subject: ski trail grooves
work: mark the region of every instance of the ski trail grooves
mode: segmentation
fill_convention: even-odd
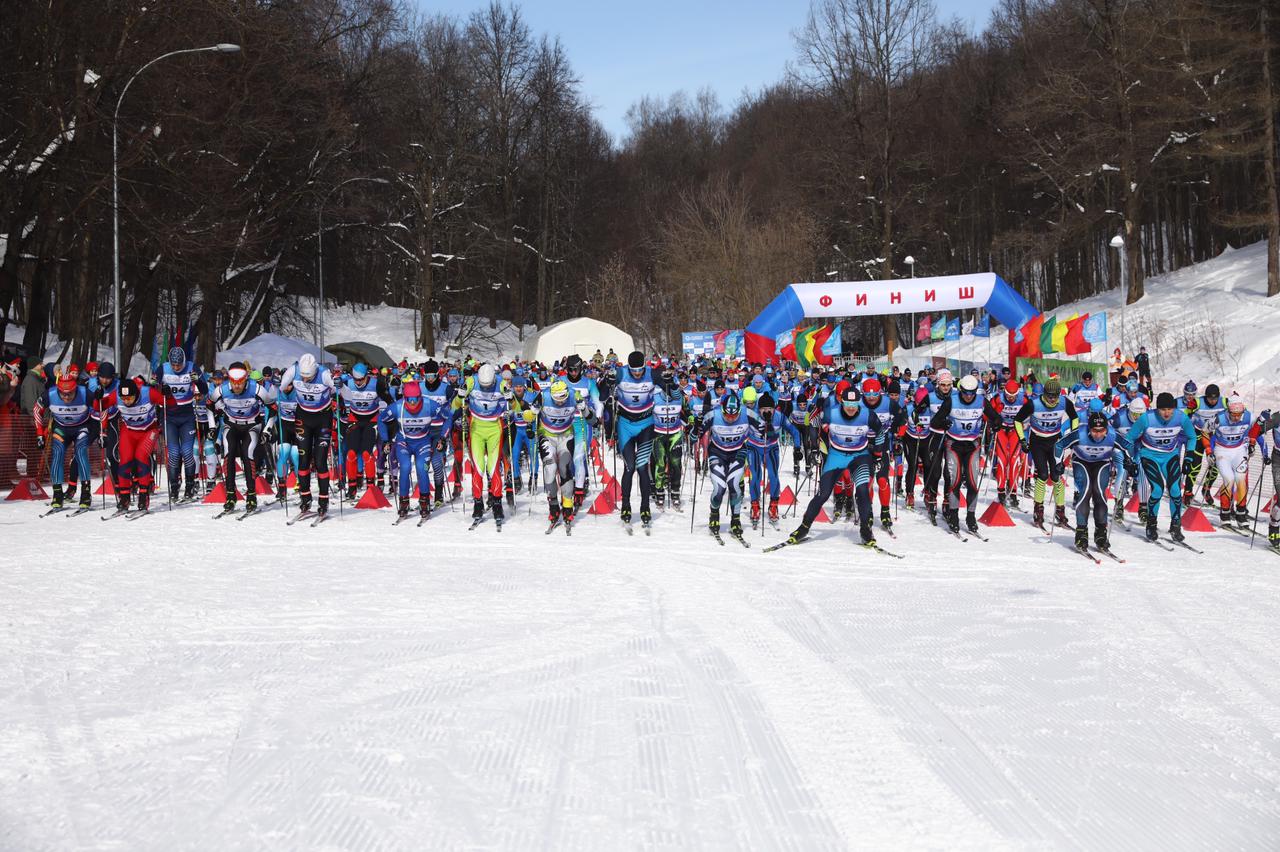
[[[649,587],[660,589],[667,617],[691,624],[722,652],[744,676],[759,700],[768,720],[777,730],[825,811],[848,845],[866,848],[913,846],[987,849],[1007,847],[1007,842],[959,800],[848,680],[728,587],[682,567],[676,571],[642,568],[622,572]]]

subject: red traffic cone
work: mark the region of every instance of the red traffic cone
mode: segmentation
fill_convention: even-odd
[[[796,498],[795,494],[790,486],[786,486],[782,491],[777,501],[777,505],[781,507],[790,506],[796,502]]]
[[[1132,513],[1137,513],[1140,509],[1141,505],[1141,501],[1138,494],[1135,492],[1125,507],[1126,511]]]
[[[105,477],[99,488],[95,491],[95,495],[114,495],[115,493],[114,485],[110,477]]]
[[[370,485],[367,489],[365,493],[355,505],[354,508],[359,509],[378,509],[390,507],[391,504],[381,490],[375,485]]]
[[[1013,527],[1017,525],[1011,518],[1002,504],[997,501],[990,504],[987,509],[979,518],[979,522],[988,527]]]
[[[268,496],[273,494],[274,492],[263,476],[260,475],[255,478],[255,493],[260,496]]]
[[[1111,487],[1109,485],[1105,492],[1105,498],[1108,500],[1114,500],[1114,495]]]
[[[49,499],[49,495],[43,490],[40,484],[35,478],[28,477],[20,480],[6,497],[6,501],[31,500],[44,500]]]
[[[600,492],[588,511],[588,514],[595,515],[604,515],[611,514],[617,506],[611,489],[606,488]]]
[[[212,491],[202,500],[203,504],[224,504],[227,498],[227,493],[224,481],[219,481]],[[235,498],[238,501],[244,497],[237,490]]]
[[[1270,513],[1275,504],[1277,499],[1277,495],[1272,495],[1274,496],[1270,499],[1262,510],[1264,514]]]
[[[815,523],[819,522],[830,523],[832,518],[828,515],[825,510],[824,506],[819,512],[814,521]]]
[[[1184,531],[1204,533],[1210,533],[1216,531],[1202,510],[1196,507],[1192,507],[1184,510],[1181,523]]]

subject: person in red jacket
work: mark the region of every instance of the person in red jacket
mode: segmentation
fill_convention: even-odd
[[[133,380],[123,379],[116,390],[106,395],[102,400],[101,415],[104,432],[109,418],[115,418],[119,437],[119,477],[117,485],[117,509],[113,517],[128,512],[132,495],[136,488],[138,513],[149,512],[149,499],[153,489],[152,458],[158,438],[159,410],[164,404],[164,396],[159,388],[148,386],[141,389]]]

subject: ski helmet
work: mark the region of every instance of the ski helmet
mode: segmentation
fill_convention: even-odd
[[[1088,410],[1091,412],[1102,412],[1104,409],[1104,404],[1100,398],[1095,398],[1090,401]]]
[[[1137,397],[1129,403],[1128,410],[1131,416],[1135,419],[1146,413],[1148,407],[1146,400],[1142,397]]]
[[[184,350],[180,347],[175,346],[169,348],[167,359],[170,365],[176,369],[182,367],[186,362],[186,355]]]
[[[138,395],[138,386],[131,380],[125,380],[120,383],[118,390],[118,396],[122,399],[126,398],[131,399]]]
[[[316,377],[318,370],[317,362],[314,356],[309,353],[305,353],[299,358],[297,372],[300,377],[308,381]]]
[[[977,378],[972,375],[965,375],[959,382],[958,386],[961,393],[967,395],[976,395],[979,388],[979,383]]]
[[[477,386],[484,388],[491,388],[496,384],[497,378],[497,372],[494,366],[486,363],[481,366],[476,373]]]
[[[736,393],[728,393],[723,399],[722,404],[725,415],[729,417],[737,417],[741,408],[741,403],[740,399]]]
[[[1196,383],[1190,380],[1185,383],[1183,391],[1184,395],[1192,395],[1196,394],[1198,389]]]
[[[558,379],[551,384],[550,391],[552,400],[556,403],[562,405],[569,401],[569,387],[567,383],[562,380]]]
[[[1105,430],[1108,425],[1106,415],[1100,410],[1090,412],[1087,422],[1089,431],[1100,430]]]
[[[1057,397],[1061,392],[1061,383],[1058,377],[1052,376],[1046,380],[1043,386],[1043,395],[1049,397]]]
[[[1215,384],[1210,384],[1205,388],[1204,397],[1207,402],[1211,400],[1215,401],[1221,399],[1221,394],[1219,386]]]

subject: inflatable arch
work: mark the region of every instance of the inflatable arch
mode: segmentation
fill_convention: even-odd
[[[797,283],[788,285],[745,329],[746,359],[754,363],[778,363],[776,337],[807,318],[842,317],[938,312],[983,308],[999,323],[1010,329],[1017,329],[1040,313],[1015,290],[993,272],[960,275],[878,281]]]

